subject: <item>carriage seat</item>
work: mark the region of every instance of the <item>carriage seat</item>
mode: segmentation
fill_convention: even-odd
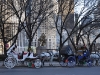
[[[23,59],[23,57],[24,51],[21,52],[23,53],[18,53],[18,59]]]

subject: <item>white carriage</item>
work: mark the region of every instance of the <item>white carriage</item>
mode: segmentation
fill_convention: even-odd
[[[23,62],[25,66],[30,66],[31,64],[33,68],[33,66],[36,68],[40,68],[42,65],[42,63],[40,59],[36,56],[35,57],[32,51],[29,55],[29,52],[25,53],[24,52],[20,53],[16,53],[13,49],[14,49],[16,45],[14,44],[13,46],[8,49],[7,54],[8,57],[4,60],[4,63],[5,67],[10,69],[16,66],[19,62]]]

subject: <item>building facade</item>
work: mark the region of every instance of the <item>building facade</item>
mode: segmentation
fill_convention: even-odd
[[[38,47],[39,45],[40,47],[39,39],[42,34],[43,34],[47,37],[45,37],[46,41],[46,44],[43,46],[47,49],[57,49],[57,45],[58,47],[57,42],[57,37],[58,39],[57,32],[55,26],[53,15],[54,14],[58,13],[57,12],[57,7],[58,9],[56,0],[51,1],[55,4],[56,4],[52,9],[53,12],[54,10],[53,14],[52,14],[46,18],[46,20],[42,22],[42,23],[36,32],[32,42],[32,46]],[[28,40],[30,39],[28,39],[26,34],[24,30],[20,32],[18,36],[17,44],[18,48],[16,49],[21,50],[19,49],[24,50],[25,50],[25,47],[28,47]]]

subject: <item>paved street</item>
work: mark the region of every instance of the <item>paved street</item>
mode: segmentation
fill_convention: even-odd
[[[60,63],[54,62],[53,63],[54,67],[49,67],[49,63],[45,63],[45,67],[43,67],[39,69],[31,68],[23,66],[22,67],[18,66],[17,66],[12,69],[8,69],[3,66],[0,66],[0,75],[100,75],[100,66],[92,67],[72,67],[74,68],[62,67],[58,64]]]
[[[39,69],[24,67],[15,67],[12,69],[8,69],[4,67],[0,67],[0,75],[100,75],[100,67],[76,67],[72,68],[64,67],[44,67]]]

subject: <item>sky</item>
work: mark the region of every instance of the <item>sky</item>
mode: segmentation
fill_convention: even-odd
[[[95,2],[99,0],[75,0],[75,3],[78,3],[76,4],[74,9],[75,13],[80,14],[80,12],[81,12],[83,7],[85,6],[85,7],[84,11],[88,9],[90,5],[91,6],[95,4],[93,3],[97,3]],[[86,2],[90,1],[89,2],[89,3]],[[86,5],[86,3],[87,3],[87,4]]]

